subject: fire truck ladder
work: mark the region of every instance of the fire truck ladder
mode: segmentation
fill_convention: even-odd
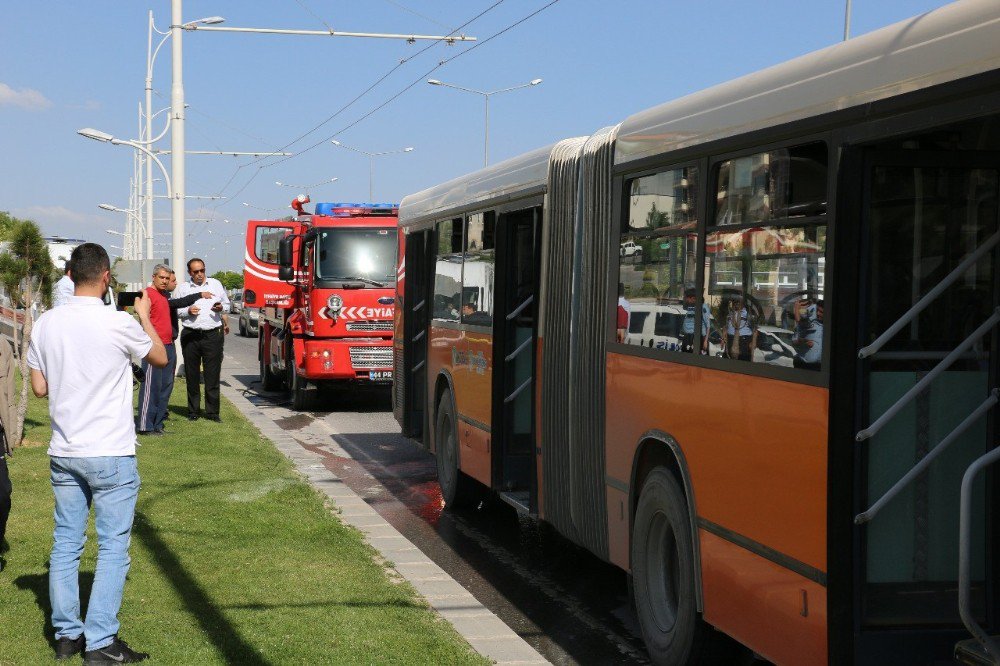
[[[971,610],[971,501],[973,481],[979,472],[1000,459],[1000,447],[995,447],[972,463],[965,472],[961,485],[959,528],[959,612],[963,623],[973,637],[956,645],[956,657],[967,663],[1000,665],[1000,645],[976,621]],[[931,463],[968,429],[1000,402],[1000,389],[994,387],[979,405],[887,491],[866,510],[854,518],[855,525],[862,525],[872,520],[878,512],[929,467]],[[904,408],[978,341],[1000,323],[1000,308],[995,308],[992,314],[971,334],[943,358],[923,377],[868,427],[856,433],[855,441],[860,443],[873,437]],[[871,344],[859,350],[858,358],[863,360],[874,355],[971,267],[1000,243],[1000,230],[969,255]]]

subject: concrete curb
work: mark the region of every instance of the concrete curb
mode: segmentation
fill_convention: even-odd
[[[460,635],[480,654],[499,664],[510,665],[549,664],[540,654],[456,581],[379,515],[370,505],[323,465],[322,456],[306,449],[290,435],[270,419],[235,387],[239,383],[228,368],[223,368],[221,391],[274,446],[292,462],[298,472],[334,503],[339,510],[339,520],[361,531],[367,542],[405,578],[439,615],[451,624]]]

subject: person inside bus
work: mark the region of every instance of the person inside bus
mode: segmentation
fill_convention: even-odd
[[[749,310],[742,295],[735,295],[730,300],[726,319],[725,336],[723,340],[725,352],[728,358],[746,361],[752,361],[757,341],[757,328],[756,319]]]
[[[692,352],[694,348],[694,338],[696,305],[697,297],[695,288],[687,288],[684,294],[683,305],[685,313],[681,329],[681,349],[685,352]],[[708,354],[710,310],[707,303],[702,303],[701,338],[701,354]]]
[[[822,316],[822,301],[813,302],[807,297],[799,301],[794,308],[795,326],[794,332],[791,342],[796,352],[793,361],[793,367],[802,369],[819,370],[821,366],[823,329]]]
[[[469,301],[462,305],[461,314],[462,322],[468,324],[473,325],[488,326],[492,325],[492,317],[484,311],[478,310],[475,303]]]

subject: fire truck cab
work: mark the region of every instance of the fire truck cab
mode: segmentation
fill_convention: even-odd
[[[249,220],[246,237],[244,305],[260,308],[259,343],[260,382],[265,390],[279,390],[283,383],[292,394],[293,409],[306,409],[316,388],[328,385],[391,385],[392,376],[392,344],[396,275],[398,205],[383,203],[316,203],[313,215],[305,213],[301,205],[309,200],[301,197],[293,205],[299,215],[280,220]]]

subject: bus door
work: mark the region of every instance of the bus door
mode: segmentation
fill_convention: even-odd
[[[866,155],[862,206],[858,397],[857,426],[854,443],[858,478],[856,576],[859,581],[855,618],[861,645],[897,646],[925,652],[896,663],[916,663],[932,654],[951,653],[947,645],[918,644],[922,641],[951,642],[968,634],[959,615],[960,519],[968,522],[969,579],[965,588],[971,618],[988,628],[997,629],[997,499],[995,475],[988,467],[968,488],[968,515],[959,508],[964,475],[972,463],[995,448],[998,375],[998,279],[1000,156],[983,152],[896,150]]]
[[[403,264],[406,273],[401,277],[405,284],[400,301],[396,303],[396,312],[403,316],[402,347],[404,361],[397,366],[396,386],[402,388],[402,394],[397,396],[401,413],[397,415],[404,435],[420,439],[424,434],[427,379],[427,338],[431,309],[432,283],[434,274],[432,230],[422,230],[405,235],[405,260]]]
[[[493,484],[507,502],[524,512],[537,513],[537,482],[535,470],[535,397],[538,279],[540,248],[541,209],[537,207],[500,213],[498,225],[496,307],[494,319],[494,396],[494,433]]]

